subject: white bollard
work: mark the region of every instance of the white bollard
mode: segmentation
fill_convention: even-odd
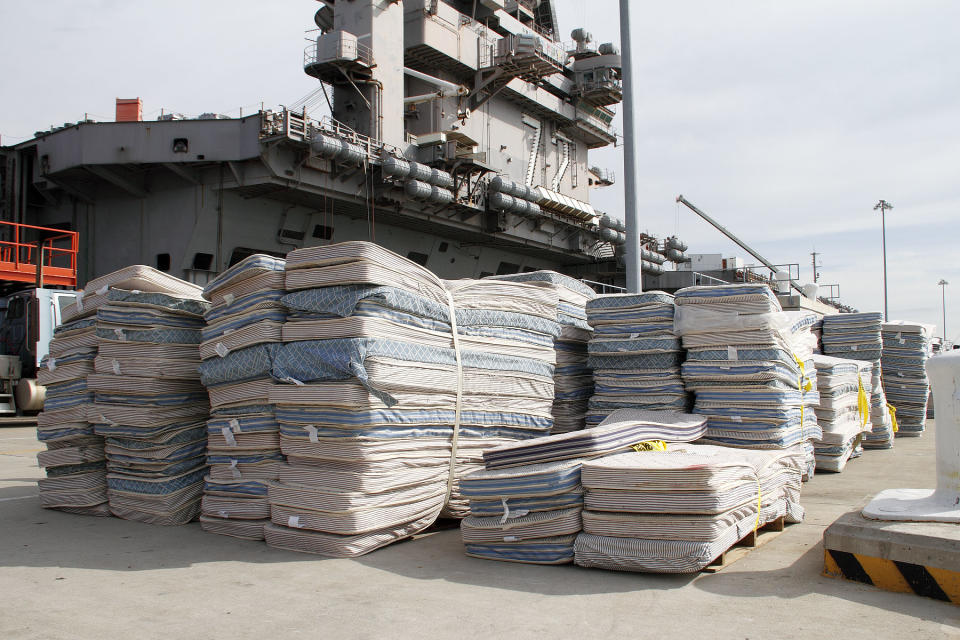
[[[927,373],[931,383],[935,405],[937,484],[937,489],[892,489],[883,491],[863,509],[863,515],[870,519],[897,521],[909,521],[960,522],[960,352],[953,352],[931,358],[927,363]]]

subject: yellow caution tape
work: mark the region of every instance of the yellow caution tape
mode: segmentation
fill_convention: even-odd
[[[800,370],[800,375],[798,379],[798,390],[801,395],[801,403],[800,407],[801,415],[801,440],[805,440],[805,428],[804,424],[805,420],[804,402],[803,397],[804,393],[812,390],[812,384],[809,380],[804,386],[805,368],[804,364],[798,356],[794,352],[792,355]]]
[[[635,444],[631,447],[634,451],[639,452],[658,451],[665,452],[667,448],[665,441],[659,440],[651,440],[649,441],[643,441]]]
[[[892,427],[894,433],[898,432],[898,425],[896,417],[896,408],[888,403],[887,402],[887,407],[891,415]]]

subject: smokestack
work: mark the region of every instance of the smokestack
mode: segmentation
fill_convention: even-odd
[[[126,99],[116,98],[116,122],[137,122],[142,121],[142,101],[139,97],[132,99]]]

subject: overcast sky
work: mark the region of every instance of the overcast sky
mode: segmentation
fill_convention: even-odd
[[[799,263],[802,281],[812,281],[811,251],[822,252],[821,283],[839,283],[843,301],[862,310],[882,310],[881,216],[871,208],[882,197],[896,206],[887,216],[890,318],[922,321],[941,325],[940,278],[947,279],[948,335],[960,341],[960,270],[956,245],[960,236],[960,2],[948,0],[741,1],[724,3],[689,0],[677,3],[636,2],[633,37],[637,68],[640,178],[638,203],[644,231],[661,237],[678,232],[694,252],[749,256],[675,201],[680,192],[776,263]],[[3,145],[21,141],[40,129],[84,117],[112,120],[115,97],[143,97],[145,116],[156,117],[162,109],[193,115],[213,111],[235,116],[266,106],[291,104],[317,86],[301,69],[305,30],[311,29],[316,3],[309,0],[168,0],[162,4],[111,0],[0,1],[0,24],[6,55],[0,66],[0,133]],[[620,40],[616,0],[557,1],[562,39],[576,26],[586,26],[598,42]],[[594,206],[619,216],[623,210],[623,182],[595,192]],[[592,161],[622,174],[622,148],[595,152]]]

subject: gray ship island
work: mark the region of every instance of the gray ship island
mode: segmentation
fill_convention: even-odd
[[[170,113],[155,121],[142,121],[140,100],[117,100],[117,122],[84,121],[37,133],[35,138],[0,151],[0,219],[80,232],[78,284],[131,263],[147,264],[199,284],[252,253],[283,255],[295,248],[351,240],[372,240],[450,279],[550,269],[604,284],[623,285],[624,224],[618,217],[606,216],[589,205],[591,190],[614,184],[613,173],[590,164],[589,151],[617,143],[613,110],[622,99],[620,54],[614,44],[597,44],[580,28],[564,43],[551,2],[448,1],[411,0],[401,3],[323,2],[315,16],[316,36],[304,52],[303,69],[320,84],[309,100],[328,105],[331,115],[315,121],[297,106],[230,118],[211,113],[192,120]],[[643,271],[649,279],[686,260],[680,239],[643,236]]]

